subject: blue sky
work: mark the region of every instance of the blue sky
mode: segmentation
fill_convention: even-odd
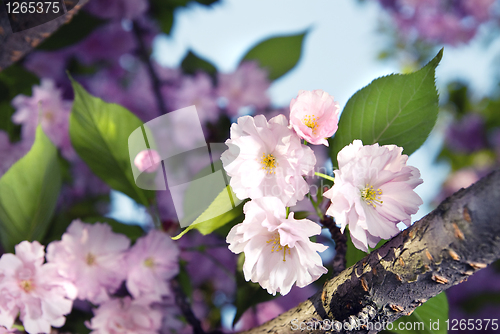
[[[175,23],[171,35],[158,37],[154,46],[154,57],[164,66],[177,67],[190,49],[211,62],[222,72],[231,72],[236,68],[242,56],[255,44],[272,36],[294,34],[308,30],[301,59],[293,70],[273,83],[269,91],[273,102],[277,106],[287,105],[299,90],[322,89],[333,95],[343,108],[350,96],[379,76],[399,72],[399,65],[396,61],[382,62],[376,59],[378,52],[387,44],[387,37],[377,33],[378,22],[387,16],[376,1],[365,1],[362,5],[354,0],[271,0],[222,0],[210,7],[195,4],[177,10]],[[491,92],[498,77],[498,66],[493,66],[500,53],[500,38],[485,47],[483,36],[487,28],[468,45],[455,47],[446,46],[443,58],[436,72],[438,90],[443,94],[446,83],[453,79],[460,78],[470,81],[472,90],[478,98]],[[420,169],[425,183],[416,189],[426,203],[413,219],[418,219],[430,211],[428,204],[437,193],[449,169],[445,164],[437,165],[432,163],[433,158],[439,151],[443,136],[436,130],[423,147],[410,157],[409,163]],[[438,122],[438,128],[444,125]]]

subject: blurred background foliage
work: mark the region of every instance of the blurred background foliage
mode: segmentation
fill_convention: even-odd
[[[229,1],[189,0],[91,0],[87,6],[22,60],[0,72],[0,128],[9,140],[0,139],[1,148],[0,176],[30,148],[23,143],[22,126],[11,121],[16,109],[11,101],[18,95],[32,96],[32,88],[43,78],[51,79],[61,91],[63,99],[70,100],[74,98],[67,71],[90,93],[108,102],[122,104],[144,122],[161,115],[163,107],[168,111],[193,104],[206,113],[204,131],[208,142],[223,142],[228,137],[230,124],[238,115],[263,113],[268,117],[287,112],[287,105],[278,105],[262,92],[275,82],[281,83],[303,65],[304,54],[323,53],[330,55],[332,64],[337,60],[330,49],[309,49],[308,39],[315,26],[304,29],[304,23],[287,31],[273,32],[255,44],[249,44],[239,58],[239,69],[247,61],[256,61],[256,67],[234,72],[229,84],[238,88],[234,95],[221,91],[222,71],[214,61],[194,50],[187,50],[176,68],[160,66],[161,58],[150,56],[161,49],[158,40],[175,35],[176,21],[181,14],[203,10],[206,16],[217,7],[230,6]],[[473,47],[479,57],[484,49],[490,53],[499,40],[500,6],[498,1],[425,1],[381,0],[377,1],[356,1],[356,11],[376,11],[377,20],[370,29],[385,38],[368,57],[403,72],[409,72],[421,67],[444,46],[444,63],[454,61],[446,56]],[[441,166],[436,173],[431,166],[427,175],[435,174],[433,179],[424,178],[425,183],[436,183],[441,190],[427,195],[426,201],[431,208],[460,188],[466,187],[500,165],[500,80],[498,62],[489,63],[488,74],[493,85],[486,91],[478,91],[470,81],[456,77],[438,78],[440,90],[440,114],[435,132],[427,145],[437,152],[434,166]],[[228,251],[224,238],[231,224],[205,237],[194,230],[178,241],[182,251],[180,282],[204,328],[232,328],[233,320],[240,320],[234,329],[243,330],[262,323],[309,297],[328,277],[324,276],[312,286],[302,289],[295,288],[285,297],[272,298],[263,290],[243,280],[236,257]],[[41,241],[46,244],[59,238],[73,219],[80,218],[88,222],[107,219],[115,231],[137,238],[141,227],[152,223],[143,209],[109,188],[107,184],[95,176],[82,160],[69,158],[58,152],[63,185],[55,211]],[[450,303],[449,319],[494,318],[500,314],[500,267],[498,263],[472,276],[469,281],[452,288],[447,293]],[[180,231],[170,200],[165,194],[157,194],[162,227],[174,236]],[[63,330],[85,333],[80,321],[88,318],[88,312],[80,311],[74,313]],[[166,327],[165,332],[184,332],[186,323],[180,319]],[[232,110],[230,105],[254,87],[259,89]],[[482,62],[481,58],[454,59],[464,65]],[[322,242],[334,249],[333,241],[327,236],[320,236]],[[316,152],[328,168],[326,150]],[[331,270],[331,252],[324,257],[325,265]],[[319,71],[308,75],[318,79],[325,75]],[[331,82],[349,82],[347,78],[331,78]],[[256,26],[270,23],[255,17]],[[300,209],[314,211],[306,202]],[[349,35],[351,27],[346,27],[342,34]],[[500,53],[498,49],[491,59],[498,59]],[[353,50],[353,62],[358,61]],[[326,71],[330,64],[322,64]],[[266,73],[263,80],[259,71]],[[363,82],[356,82],[359,89]]]

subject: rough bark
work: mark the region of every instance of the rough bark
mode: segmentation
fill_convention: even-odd
[[[12,33],[8,17],[3,4],[0,4],[0,71],[1,71],[19,60],[53,33],[62,25],[69,22],[72,18],[89,0],[79,0],[76,6],[71,1],[66,0],[65,4],[67,8],[72,8],[66,14],[48,22],[20,32]],[[38,16],[33,16],[35,20]]]
[[[380,248],[327,282],[319,292],[296,307],[268,322],[245,333],[249,334],[264,333],[292,333],[292,320],[296,324],[318,322],[325,319],[342,323],[354,324],[361,319],[367,319],[372,322],[392,322],[404,315],[410,314],[414,309],[429,299],[452,286],[461,283],[477,271],[487,266],[500,257],[500,170],[497,170],[466,189],[462,189],[441,203],[438,208],[395,237]],[[348,333],[367,333],[366,328]],[[319,333],[324,332],[318,328],[307,333]]]
[[[336,225],[332,217],[324,216],[320,223],[330,231],[331,236],[335,243],[335,256],[332,265],[333,269],[332,276],[336,276],[346,269],[346,258],[347,244],[347,240],[346,236],[342,233],[340,228],[336,226]]]

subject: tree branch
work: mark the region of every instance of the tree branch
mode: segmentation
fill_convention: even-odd
[[[188,323],[192,326],[194,334],[206,334],[202,328],[200,321],[196,317],[193,312],[189,303],[186,296],[182,290],[182,288],[176,278],[171,280],[171,286],[174,293],[176,303]]]
[[[264,333],[292,333],[292,324],[318,322],[327,318],[340,326],[346,323],[353,325],[363,319],[372,322],[392,322],[403,315],[407,315],[424,302],[452,286],[461,283],[477,271],[487,266],[500,257],[500,170],[497,170],[466,189],[462,189],[441,203],[438,208],[357,263],[329,281],[325,285],[318,293],[296,307],[268,322],[245,333],[249,334]],[[368,333],[367,328],[348,332],[351,333]],[[319,327],[308,333],[324,333]]]
[[[147,49],[142,36],[143,32],[138,22],[134,20],[133,25],[133,31],[136,37],[137,42],[139,47],[139,55],[143,62],[146,64],[148,71],[152,84],[154,93],[156,98],[159,111],[163,115],[167,113],[166,105],[163,96],[161,92],[161,83],[156,73],[150,58],[150,54]]]
[[[62,25],[69,22],[72,18],[89,0],[80,0],[76,6],[75,6],[64,15],[53,20],[26,30],[14,33],[12,32],[8,18],[2,4],[0,10],[0,71],[1,71],[19,60],[27,54],[34,48],[58,29]],[[33,15],[34,19],[44,17]]]
[[[321,224],[330,230],[331,236],[335,243],[335,256],[332,263],[333,269],[332,275],[334,276],[342,272],[346,267],[346,261],[347,241],[346,237],[337,226],[333,218],[325,215],[321,220]]]

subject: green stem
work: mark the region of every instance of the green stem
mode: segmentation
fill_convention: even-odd
[[[321,173],[317,172],[315,172],[315,175],[331,181],[334,181],[335,180],[334,177]]]
[[[286,218],[287,220],[290,212],[290,207],[286,207]]]
[[[307,145],[308,144],[306,140],[304,140],[304,145]]]
[[[307,195],[311,202],[317,214],[320,219],[323,219],[323,214],[319,207],[318,203],[313,199],[310,193],[307,194]]]
[[[24,332],[25,330],[24,326],[23,325],[14,323],[12,326],[12,328],[17,329],[19,331]]]

